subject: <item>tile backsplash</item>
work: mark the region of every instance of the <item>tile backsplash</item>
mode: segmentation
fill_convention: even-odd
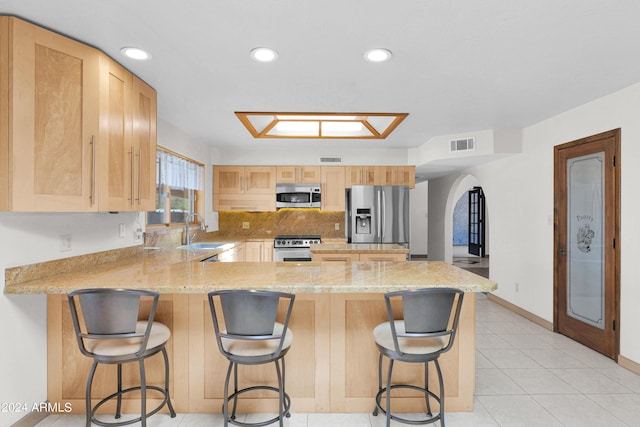
[[[344,238],[344,212],[323,212],[318,209],[281,209],[275,212],[248,212],[220,211],[218,217],[219,231],[211,233],[221,237],[264,238],[274,237],[278,235],[293,234],[319,235],[323,238]],[[339,230],[335,230],[338,223]]]

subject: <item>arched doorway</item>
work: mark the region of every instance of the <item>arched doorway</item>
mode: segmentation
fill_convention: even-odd
[[[483,247],[481,252],[470,250],[469,244],[477,243],[477,226],[471,225],[471,234],[469,228],[469,222],[477,221],[478,217],[477,196],[481,187],[480,182],[473,175],[466,175],[458,178],[451,187],[445,212],[445,260],[452,264],[488,278],[489,277],[488,218],[486,207],[482,225],[485,233]],[[474,251],[477,255],[470,253]]]

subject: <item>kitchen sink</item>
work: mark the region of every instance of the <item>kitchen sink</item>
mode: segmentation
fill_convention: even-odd
[[[194,244],[178,246],[178,249],[190,250],[201,249],[215,249],[225,245],[223,244],[225,243],[192,243]]]

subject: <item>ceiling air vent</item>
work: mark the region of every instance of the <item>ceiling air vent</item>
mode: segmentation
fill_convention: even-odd
[[[454,140],[450,140],[450,152],[471,151],[475,149],[475,140],[474,136],[469,138],[459,139]]]
[[[320,157],[320,162],[323,163],[342,163],[342,157],[336,157],[322,156],[324,157]]]

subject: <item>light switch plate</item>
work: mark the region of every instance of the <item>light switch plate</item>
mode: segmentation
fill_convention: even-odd
[[[124,238],[125,236],[126,228],[125,230],[125,225],[124,223],[120,223],[119,226],[119,238]]]

